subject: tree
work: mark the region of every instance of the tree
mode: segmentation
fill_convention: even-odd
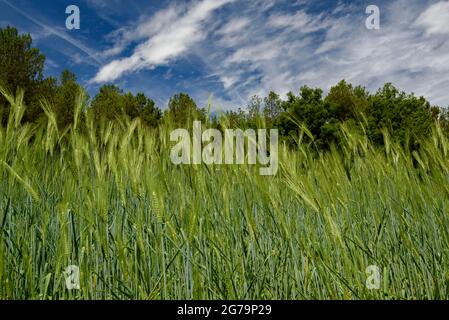
[[[138,93],[135,98],[136,102],[137,113],[143,123],[150,127],[157,127],[162,117],[162,113],[160,109],[156,107],[155,102],[151,99],[147,98],[143,93]]]
[[[159,123],[162,116],[162,112],[156,107],[155,102],[151,99],[147,98],[144,93],[139,93],[135,96],[129,93],[122,97],[123,101],[123,107],[126,115],[132,119],[136,118],[140,118],[143,124],[145,124],[150,127],[156,127]]]
[[[77,78],[75,74],[72,72],[66,69],[61,73],[60,78],[61,85],[64,85],[68,83],[75,83],[77,82]]]
[[[407,94],[401,92],[390,83],[387,83],[373,96],[370,99],[367,111],[368,125],[368,134],[372,141],[378,144],[383,144],[383,136],[382,129],[387,129],[391,134],[393,139],[405,145],[408,145],[411,149],[415,149],[419,147],[419,142],[430,134],[432,125],[434,121],[433,109],[428,101],[422,97],[418,98],[413,94]]]
[[[337,85],[332,87],[325,99],[332,111],[339,121],[345,121],[353,119],[361,120],[360,115],[366,111],[369,95],[365,88],[360,86],[353,87],[352,84],[348,84],[345,80],[341,80]]]
[[[323,91],[318,88],[311,88],[307,86],[303,86],[300,90],[300,95],[296,97],[293,93],[288,94],[288,100],[282,104],[286,111],[282,115],[280,122],[281,133],[285,135],[296,135],[301,129],[298,125],[304,125],[313,135],[315,145],[320,149],[327,149],[333,143],[338,141],[338,128],[337,126],[338,120],[333,113],[328,103],[323,100]]]
[[[131,93],[125,93],[116,86],[114,85],[106,85],[100,88],[100,92],[93,98],[91,105],[91,109],[97,122],[102,119],[109,120],[113,120],[120,116],[126,115],[131,119],[140,118],[143,124],[153,127],[157,126],[162,116],[162,112],[156,106],[154,101],[146,97],[143,93],[139,93],[135,96]]]
[[[282,106],[282,101],[277,93],[270,91],[267,97],[264,98],[264,113],[265,117],[271,121],[273,121],[279,116],[282,111],[281,104]]]
[[[0,30],[0,83],[5,89],[14,94],[19,87],[25,91],[25,98],[24,102],[27,107],[24,117],[24,121],[34,121],[42,112],[39,103],[39,98],[45,90],[41,91],[43,88],[48,89],[52,85],[51,80],[44,81],[43,76],[43,71],[45,60],[45,56],[36,48],[32,48],[32,37],[28,34],[19,35],[17,29],[8,26]],[[8,112],[8,105],[4,97],[0,97],[0,113],[3,115],[1,121],[4,125]]]
[[[166,117],[178,125],[191,125],[190,122],[197,120],[204,121],[206,117],[204,109],[199,109],[194,101],[188,94],[184,93],[179,93],[172,97],[169,102],[168,106],[168,110],[166,114]]]
[[[77,83],[77,78],[75,74],[67,70],[66,70],[61,73],[59,85],[56,90],[56,96],[52,104],[57,118],[59,128],[63,129],[70,125],[74,122],[74,113],[78,97],[80,97],[83,92],[84,94],[85,101],[78,101],[78,103],[82,103],[87,104],[88,96],[83,87]]]
[[[122,96],[123,92],[117,86],[113,85],[103,85],[100,89],[98,94],[94,98],[91,103],[91,109],[94,115],[94,119],[95,119],[97,123],[101,120],[115,120],[117,116],[123,114],[122,101]]]
[[[249,117],[251,120],[255,120],[256,118],[260,116],[262,101],[262,99],[257,95],[255,95],[251,97],[247,107]]]

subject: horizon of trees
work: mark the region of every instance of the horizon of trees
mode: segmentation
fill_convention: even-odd
[[[383,144],[383,131],[388,130],[393,139],[414,148],[419,147],[419,141],[430,134],[433,124],[437,121],[441,124],[446,133],[449,133],[449,115],[447,110],[437,106],[432,106],[425,98],[405,93],[388,83],[373,94],[361,86],[355,86],[343,80],[333,86],[325,96],[322,89],[302,86],[297,94],[290,92],[284,100],[276,92],[271,92],[265,97],[253,96],[245,107],[225,112],[223,117],[213,117],[209,119],[212,127],[219,128],[228,127],[245,129],[263,127],[279,129],[280,135],[291,142],[303,126],[313,135],[315,145],[320,149],[327,149],[333,144],[338,144],[341,138],[340,125],[345,124],[363,132],[377,145]],[[38,122],[40,118],[46,116],[41,104],[44,100],[56,115],[59,130],[73,124],[75,105],[81,103],[89,107],[85,112],[92,112],[96,121],[105,120],[112,121],[123,115],[132,119],[139,118],[143,124],[155,128],[166,121],[182,126],[189,126],[192,120],[205,120],[209,117],[206,108],[199,108],[194,100],[186,93],[178,93],[171,98],[165,111],[156,106],[155,102],[143,93],[134,94],[125,92],[115,85],[109,84],[102,86],[94,97],[90,98],[87,92],[77,81],[76,75],[68,70],[63,71],[58,79],[51,77],[44,77],[45,56],[36,48],[32,46],[32,37],[28,34],[19,34],[15,27],[0,28],[0,86],[14,94],[19,87],[25,91],[24,101],[25,107],[23,121],[29,123]],[[9,102],[0,94],[0,124],[5,126],[8,118]]]

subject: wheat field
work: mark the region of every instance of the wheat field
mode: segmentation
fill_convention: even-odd
[[[0,299],[443,299],[449,297],[449,141],[436,125],[431,139],[423,144],[419,152],[411,152],[392,142],[385,132],[385,148],[374,148],[364,135],[343,127],[344,146],[319,155],[313,151],[313,144],[302,143],[300,135],[297,148],[282,146],[279,151],[279,173],[274,177],[259,176],[257,166],[174,166],[170,161],[169,126],[161,127],[156,132],[142,126],[138,121],[119,120],[97,125],[89,115],[82,128],[80,118],[85,106],[77,104],[73,126],[66,130],[59,130],[50,107],[43,103],[47,118],[37,125],[21,124],[23,93],[13,97],[2,91],[11,104],[8,124],[0,130]],[[80,266],[80,290],[67,290],[64,272],[69,265]],[[368,290],[366,268],[373,265],[381,270],[381,284],[377,290]]]

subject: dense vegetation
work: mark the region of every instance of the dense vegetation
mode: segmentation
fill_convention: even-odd
[[[42,76],[43,57],[32,47],[30,36],[19,36],[13,28],[5,28],[0,33],[0,64],[2,125],[0,133],[0,299],[192,299],[366,299],[436,299],[449,297],[449,186],[449,143],[444,112],[421,98],[405,94],[388,84],[374,94],[341,81],[324,98],[322,90],[305,87],[283,100],[275,93],[251,99],[247,111],[230,112],[209,122],[216,127],[244,127],[265,126],[279,128],[286,142],[280,149],[280,169],[275,177],[260,177],[257,166],[173,166],[169,155],[171,146],[168,137],[171,130],[196,118],[210,120],[205,109],[199,108],[187,94],[174,95],[164,113],[145,95],[125,93],[115,86],[104,86],[94,98],[89,98],[72,73],[65,71],[58,81]],[[372,264],[383,271],[380,290],[367,290],[365,269]],[[80,266],[80,290],[66,290],[64,270],[69,265]],[[22,80],[14,80],[15,67]],[[8,55],[16,47],[14,58]]]
[[[58,131],[55,114],[48,110],[46,121],[33,125],[21,122],[23,107],[19,98],[8,97],[12,107],[7,126],[0,130],[0,298],[13,299],[173,299],[243,299],[301,299],[305,298],[360,299],[364,298],[417,299],[447,298],[449,291],[449,234],[447,229],[449,204],[449,141],[439,127],[435,127],[430,139],[422,143],[418,151],[411,151],[392,141],[384,131],[384,148],[375,147],[366,136],[343,126],[340,147],[318,155],[312,145],[299,141],[296,149],[281,148],[279,173],[273,177],[262,177],[255,166],[173,166],[169,154],[171,145],[167,138],[174,124],[159,127],[157,135],[140,121],[112,121],[96,126],[92,113],[86,114],[85,127],[82,131],[78,115],[67,131]],[[64,271],[71,264],[81,268],[81,290],[66,290]],[[365,268],[376,264],[382,271],[381,290],[367,290]],[[79,105],[73,114],[80,115],[83,105]]]
[[[372,95],[364,87],[351,85],[343,80],[329,90],[327,95],[323,97],[323,90],[305,86],[301,88],[299,94],[290,93],[284,101],[277,93],[271,92],[264,98],[253,96],[247,106],[224,114],[226,121],[215,115],[211,125],[219,128],[224,126],[241,128],[270,127],[277,127],[288,142],[293,142],[298,134],[301,126],[308,128],[317,150],[328,150],[332,144],[339,145],[342,138],[338,128],[343,124],[364,132],[375,145],[383,145],[383,130],[388,130],[393,140],[413,149],[419,148],[419,140],[429,136],[433,123],[438,120],[444,131],[449,129],[447,111],[431,104],[426,99],[402,92],[391,84],[387,84]],[[163,113],[156,105],[154,101],[141,93],[136,94],[126,93],[114,85],[103,85],[96,96],[91,99],[77,80],[75,75],[66,69],[58,79],[43,76],[45,57],[33,46],[30,35],[19,35],[16,29],[9,27],[0,30],[0,84],[7,92],[14,94],[18,88],[25,90],[23,123],[36,123],[45,116],[42,100],[54,112],[59,130],[65,130],[73,121],[73,113],[78,97],[82,96],[89,112],[94,113],[95,123],[126,117],[131,120],[139,118],[143,124],[151,128],[156,128],[168,120],[180,126],[188,126],[192,119],[207,119],[206,108],[199,108],[193,99],[186,93],[177,94],[171,98]],[[0,117],[4,126],[8,118],[9,105],[4,97],[0,97]]]

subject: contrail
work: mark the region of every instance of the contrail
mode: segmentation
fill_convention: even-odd
[[[103,63],[97,56],[96,52],[95,52],[78,41],[74,39],[65,33],[60,31],[55,28],[45,24],[34,18],[19,8],[15,6],[6,0],[0,0],[32,22],[36,24],[52,34],[64,40],[81,51],[87,55],[100,65]]]

